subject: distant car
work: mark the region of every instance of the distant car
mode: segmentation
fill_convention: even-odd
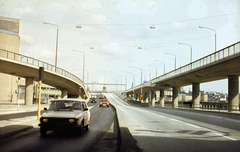
[[[91,96],[91,103],[95,102],[96,104],[97,100],[97,97],[95,96]]]
[[[84,99],[73,99],[67,98],[69,99],[56,99],[51,102],[49,109],[45,108],[44,109],[46,112],[41,115],[40,122],[39,127],[40,125],[40,132],[42,136],[44,136],[48,133],[46,132],[52,130],[54,131],[63,130],[61,131],[68,130],[75,131],[81,134],[85,127],[85,130],[89,130],[90,124],[90,118],[91,116],[86,103]]]
[[[41,100],[41,104],[47,104],[48,102],[48,100],[46,98],[45,100]]]
[[[109,101],[106,99],[101,99],[100,102],[100,107],[104,106],[109,107]]]
[[[98,98],[102,99],[106,99],[107,98],[103,95],[99,95],[101,96]]]

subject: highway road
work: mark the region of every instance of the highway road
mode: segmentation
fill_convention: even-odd
[[[239,151],[240,147],[240,121],[220,115],[207,112],[199,112],[188,110],[180,110],[168,108],[153,108],[155,107],[147,108],[134,106],[127,103],[123,101],[114,94],[105,94],[109,100],[116,108],[119,122],[120,128],[127,128],[136,142],[136,146],[139,147],[137,151],[166,152],[174,152],[178,151],[182,152],[191,151],[223,151],[225,152],[230,151],[232,152]],[[135,150],[128,146],[127,150]]]
[[[101,108],[97,106],[91,110],[91,126],[89,131],[85,131],[82,135],[78,135],[73,132],[53,132],[49,131],[47,134],[47,137],[41,137],[39,130],[39,127],[37,127],[17,135],[12,136],[5,139],[0,143],[0,152],[13,151],[31,151],[38,152],[42,151],[47,152],[47,151],[51,152],[68,151],[68,152],[75,151],[81,151],[86,152],[92,151],[94,147],[112,124],[114,117],[114,112],[112,107],[108,108]],[[99,105],[99,98],[97,103]]]

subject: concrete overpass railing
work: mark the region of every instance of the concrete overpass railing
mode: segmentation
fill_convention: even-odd
[[[181,74],[197,68],[210,64],[214,62],[225,58],[236,54],[240,53],[240,41],[238,42],[233,44],[229,46],[211,54],[188,64],[177,69],[165,74],[151,80],[153,84],[154,83],[157,82],[160,80],[163,81],[161,80],[167,79],[174,76],[179,75]]]
[[[76,76],[69,72],[58,67],[55,67],[55,66],[40,60],[30,57],[16,53],[1,49],[0,50],[0,57],[4,57],[5,58],[10,59],[21,62],[32,65],[38,67],[44,67],[44,69],[54,72],[67,77],[71,79],[76,81],[77,82],[81,85],[84,86],[82,80]]]
[[[175,77],[185,73],[190,72],[193,70],[195,70],[214,63],[214,62],[219,61],[225,58],[238,54],[240,54],[240,41],[238,42],[233,44],[220,50],[213,53],[197,60],[179,68],[169,72],[160,76],[150,80],[152,83],[153,84],[159,83],[160,81],[163,82],[163,81],[172,77]],[[141,88],[141,84],[138,85],[131,89],[129,89],[125,92],[131,92],[132,90],[136,90]]]

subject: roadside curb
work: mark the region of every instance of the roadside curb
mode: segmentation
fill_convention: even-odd
[[[36,127],[36,125],[38,121],[39,120],[31,120],[33,121],[29,121],[28,124],[23,123],[10,126],[3,127],[1,128],[0,139],[1,140],[7,137],[20,133],[24,131],[26,131],[34,128],[35,125]]]
[[[117,108],[116,108],[111,104],[114,108],[116,111],[116,118],[118,122],[119,138],[120,139],[119,146],[120,149],[118,150],[121,152],[132,151],[137,152],[141,152],[142,150],[137,146],[137,142],[133,137],[128,128],[124,126],[124,124],[121,118],[121,112],[118,111]],[[119,98],[122,100],[124,99]]]

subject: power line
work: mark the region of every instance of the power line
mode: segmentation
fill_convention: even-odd
[[[232,15],[240,14],[240,12],[235,13],[227,14],[212,16],[208,17],[200,18],[185,20],[184,20],[169,22],[158,23],[154,24],[156,23],[148,24],[127,24],[129,23],[121,24],[95,24],[97,23],[93,24],[78,24],[81,25],[96,26],[142,26],[157,25],[170,24],[182,22],[188,22],[198,20],[213,18],[225,16]]]

